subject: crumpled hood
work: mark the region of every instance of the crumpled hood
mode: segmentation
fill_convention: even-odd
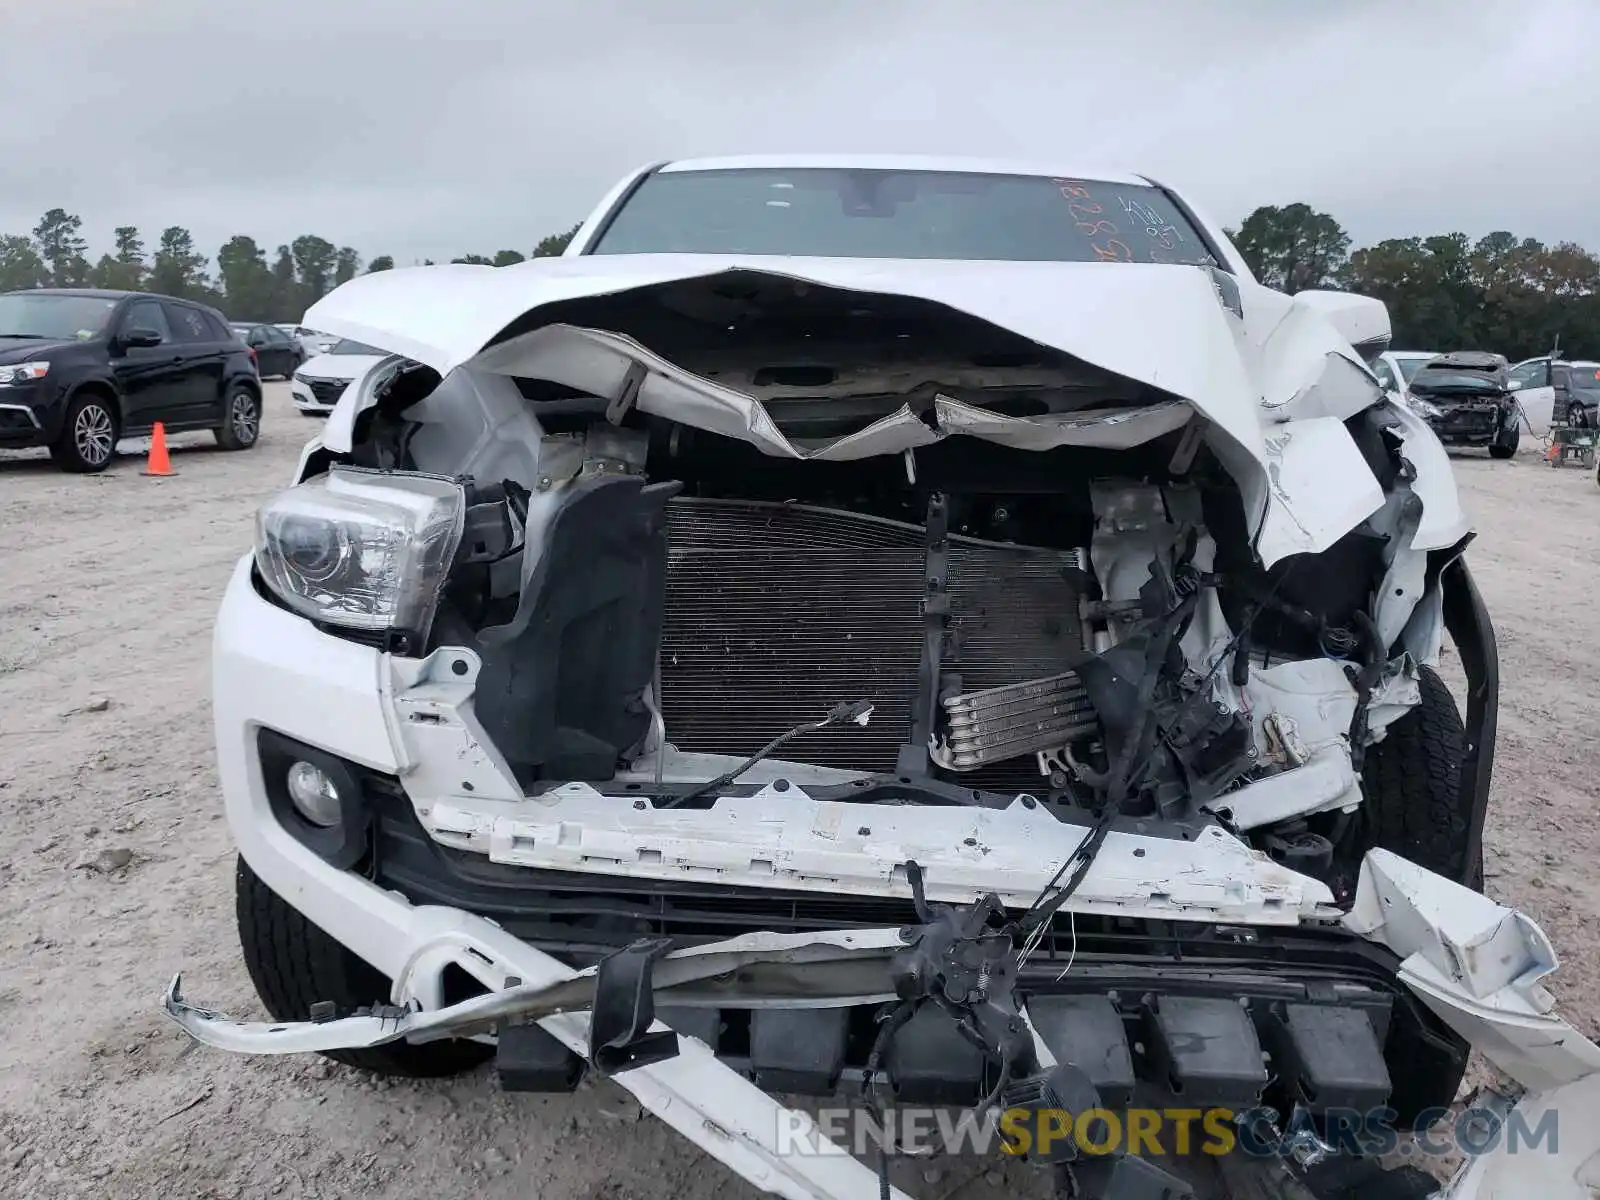
[[[1315,308],[1250,282],[1203,267],[1144,264],[839,259],[686,255],[626,255],[539,259],[504,268],[456,264],[379,272],[349,281],[307,310],[305,322],[449,373],[457,368],[548,379],[608,397],[632,387],[635,407],[754,444],[772,455],[829,459],[895,454],[953,435],[974,436],[1030,450],[1063,445],[1130,446],[1178,428],[1196,411],[1210,422],[1207,437],[1239,481],[1262,556],[1269,563],[1290,553],[1319,551],[1382,504],[1382,492],[1340,422],[1376,401],[1382,392],[1354,350]],[[786,442],[756,398],[683,370],[621,334],[538,319],[563,302],[734,272],[753,273],[837,289],[914,298],[948,307],[1173,397],[1169,403],[1107,413],[1011,419],[941,397],[933,426],[905,409],[827,447],[797,447]],[[1331,355],[1345,359],[1370,382],[1330,402],[1316,388]],[[370,399],[349,395],[332,416],[322,441],[332,450],[348,450],[354,418]]]
[[[445,373],[474,362],[505,328],[546,305],[731,271],[751,271],[843,289],[918,298],[951,307],[1089,363],[1183,398],[1242,441],[1260,441],[1253,410],[1259,396],[1240,358],[1213,275],[1203,268],[1136,264],[837,259],[684,255],[632,255],[537,259],[505,269],[461,264],[393,270],[356,278],[310,307],[305,317],[332,332],[386,348]],[[490,369],[506,371],[507,355],[502,349]]]

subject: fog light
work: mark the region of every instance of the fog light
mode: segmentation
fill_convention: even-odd
[[[287,774],[287,790],[295,809],[307,820],[320,827],[330,828],[339,824],[341,816],[341,799],[337,785],[323,770],[306,761],[295,761],[289,768]]]

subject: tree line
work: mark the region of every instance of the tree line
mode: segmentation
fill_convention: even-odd
[[[112,250],[91,263],[81,217],[57,207],[46,212],[29,234],[0,234],[0,292],[46,287],[88,287],[149,291],[199,300],[217,307],[233,320],[296,321],[325,293],[359,274],[393,269],[394,258],[384,254],[365,261],[354,247],[339,247],[319,236],[306,234],[278,247],[270,262],[266,250],[248,235],[235,235],[217,250],[214,264],[197,250],[190,230],[175,225],[161,231],[154,250],[149,252],[137,226],[115,227]],[[576,224],[569,230],[543,237],[528,254],[505,248],[491,256],[468,254],[451,261],[504,267],[531,257],[559,256],[578,229]]]
[[[1338,288],[1383,299],[1390,310],[1394,348],[1439,351],[1474,349],[1500,352],[1513,361],[1558,349],[1571,357],[1600,358],[1600,257],[1573,242],[1546,244],[1505,231],[1492,232],[1474,241],[1459,232],[1385,240],[1351,251],[1351,240],[1335,218],[1303,203],[1257,208],[1229,235],[1263,283],[1292,293],[1307,288]]]
[[[1493,349],[1514,360],[1543,353],[1558,345],[1567,354],[1600,358],[1600,257],[1573,242],[1548,245],[1501,230],[1473,241],[1460,232],[1386,240],[1351,251],[1351,239],[1335,218],[1303,203],[1256,208],[1229,234],[1263,283],[1291,292],[1318,287],[1342,288],[1383,299],[1389,307],[1397,349]],[[331,289],[360,273],[392,269],[394,258],[384,254],[365,261],[356,250],[307,233],[278,248],[272,258],[248,235],[235,235],[216,252],[214,264],[196,249],[190,230],[166,227],[149,253],[137,227],[120,225],[113,233],[113,249],[91,264],[81,217],[56,207],[45,214],[29,234],[0,235],[0,292],[45,286],[86,286],[153,291],[207,301],[235,320],[292,321]],[[465,254],[452,262],[505,266],[530,258],[560,255],[576,228],[540,239],[528,255],[510,248],[491,255]]]

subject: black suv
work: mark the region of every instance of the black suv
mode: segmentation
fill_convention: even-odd
[[[194,302],[151,294],[98,290],[37,289],[0,294],[0,448],[48,447],[55,462],[68,471],[97,472],[109,466],[118,439],[147,433],[158,420],[171,433],[211,428],[223,449],[248,449],[258,440],[263,396],[254,358],[217,311]]]

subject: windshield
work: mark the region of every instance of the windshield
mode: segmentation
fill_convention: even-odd
[[[786,255],[817,257],[1092,262],[1213,263],[1198,233],[1160,188],[1035,176],[890,170],[750,168],[708,171],[662,172],[647,177],[620,209],[590,252],[595,254],[678,253]]]
[[[1419,356],[1417,357],[1396,359],[1402,377],[1408,384],[1426,364],[1430,361],[1432,356]]]
[[[385,352],[377,348],[349,339],[341,339],[326,352],[335,355],[354,355],[383,356]]]
[[[1412,389],[1424,391],[1466,389],[1497,391],[1502,389],[1492,374],[1448,369],[1433,368],[1417,374],[1411,382]]]
[[[54,340],[68,340],[93,336],[103,329],[117,303],[116,299],[41,293],[13,293],[0,296],[0,337],[17,337]]]

